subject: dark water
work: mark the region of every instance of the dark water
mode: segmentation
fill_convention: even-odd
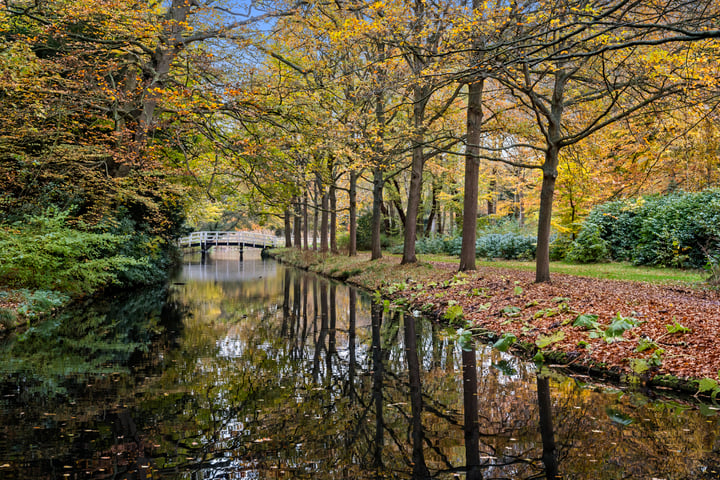
[[[87,305],[49,325],[40,325],[0,345],[2,364],[0,412],[0,479],[87,479],[254,479],[463,478],[674,479],[720,478],[720,445],[716,407],[623,392],[550,373],[540,375],[535,366],[483,346],[464,353],[444,328],[422,319],[385,312],[364,295],[349,288],[270,261],[250,260],[244,262],[216,260],[207,265],[189,264],[170,291],[144,292],[112,299],[101,305]]]

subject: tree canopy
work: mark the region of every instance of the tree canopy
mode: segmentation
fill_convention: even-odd
[[[338,250],[338,239],[355,252],[358,216],[369,215],[372,258],[378,258],[387,239],[402,236],[403,263],[414,263],[417,239],[434,235],[455,235],[464,238],[461,269],[473,269],[477,227],[510,219],[522,227],[537,225],[537,281],[548,281],[551,242],[577,233],[579,221],[598,203],[642,194],[716,187],[720,179],[718,120],[720,8],[714,1],[665,0],[651,3],[627,0],[482,2],[474,1],[215,2],[198,0],[134,1],[7,0],[0,10],[0,110],[6,124],[0,142],[0,211],[12,221],[51,205],[72,210],[72,217],[95,226],[128,217],[167,239],[178,233],[184,215],[193,227],[285,229],[287,240],[299,247]]]

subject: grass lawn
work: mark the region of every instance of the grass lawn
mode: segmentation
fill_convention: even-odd
[[[704,282],[708,275],[704,271],[696,270],[687,270],[668,268],[660,268],[636,266],[626,263],[573,264],[564,262],[551,262],[550,269],[551,273],[559,273],[587,277],[616,280],[639,281],[660,284],[696,284]],[[479,268],[483,266],[535,271],[535,261],[503,260],[490,261],[478,259],[476,264]],[[454,256],[442,255],[418,254],[418,260],[425,262],[459,263],[459,258]],[[399,258],[402,255],[388,255]]]

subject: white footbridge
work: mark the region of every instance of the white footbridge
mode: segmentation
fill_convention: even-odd
[[[233,246],[239,248],[241,252],[245,247],[252,248],[258,248],[263,250],[283,245],[285,239],[271,235],[254,232],[238,231],[202,231],[200,232],[194,232],[187,236],[178,239],[178,246],[181,248],[199,248],[204,254],[213,247],[228,247]]]

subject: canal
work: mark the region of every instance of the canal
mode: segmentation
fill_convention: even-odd
[[[451,330],[423,318],[385,310],[362,291],[268,260],[210,259],[204,264],[188,260],[168,290],[137,292],[86,304],[5,340],[0,345],[0,479],[324,479],[415,478],[527,479],[538,478],[597,479],[720,479],[720,444],[718,407],[662,395],[620,390],[581,376],[567,377],[480,344],[462,349]]]

